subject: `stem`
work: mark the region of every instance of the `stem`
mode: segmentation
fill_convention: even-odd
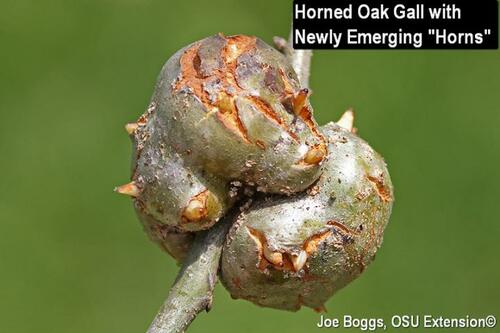
[[[231,225],[231,219],[224,219],[208,230],[199,232],[182,266],[170,291],[168,296],[148,330],[147,333],[157,333],[184,332],[199,312],[204,310],[209,311],[212,303],[212,293],[217,281],[217,274],[223,243],[227,233]]]
[[[294,50],[292,42],[293,42],[293,27],[290,32],[288,43],[289,48],[291,51],[291,55],[288,57],[291,63],[298,76],[299,80],[304,88],[309,88],[310,67],[311,65],[312,50]]]
[[[309,82],[311,62],[312,50],[297,50],[293,49],[293,28],[292,26],[289,36],[288,42],[284,39],[280,37],[275,37],[274,42],[278,50],[280,50],[288,59],[295,71],[303,88],[309,88]]]
[[[207,231],[199,232],[179,272],[167,298],[146,333],[161,333],[184,332],[199,313],[204,310],[209,311],[211,307],[214,287],[217,281],[217,275],[223,243],[231,225],[232,218],[228,218],[221,221]],[[278,49],[286,55],[297,74],[303,88],[309,88],[310,65],[312,50],[294,50],[292,46],[292,28],[288,43],[283,38],[275,37],[275,43]]]

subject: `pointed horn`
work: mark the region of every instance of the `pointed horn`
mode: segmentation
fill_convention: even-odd
[[[306,251],[302,250],[297,256],[293,255],[291,258],[292,263],[295,271],[297,272],[301,270],[304,266],[307,260],[307,256],[308,256]]]
[[[126,132],[130,135],[134,134],[138,127],[138,124],[136,123],[127,123],[125,126],[125,128]]]
[[[185,208],[183,212],[183,217],[184,217],[190,222],[194,222],[199,221],[206,217],[207,213],[206,204],[202,201],[198,199],[192,199]]]
[[[309,89],[305,88],[303,88],[297,93],[293,97],[293,108],[295,115],[299,115],[301,111],[306,104],[310,93]]]
[[[114,189],[115,192],[120,194],[136,197],[139,195],[139,189],[134,182],[130,182],[130,183],[119,186]]]
[[[304,163],[311,165],[317,165],[321,163],[323,161],[327,154],[327,152],[326,148],[324,144],[319,144],[309,149],[309,151],[305,154],[304,159]]]
[[[283,266],[283,258],[282,253],[278,252],[272,252],[272,251],[268,249],[268,247],[264,245],[263,248],[263,254],[266,259],[274,265],[279,266],[279,267]]]
[[[340,119],[336,122],[337,125],[351,132],[353,132],[354,124],[355,113],[352,109],[348,109],[348,110],[344,112]]]
[[[214,194],[208,190],[203,191],[192,197],[184,209],[182,215],[184,222],[189,223],[198,222],[209,217],[209,202],[216,200]]]

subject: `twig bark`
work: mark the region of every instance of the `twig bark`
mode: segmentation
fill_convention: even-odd
[[[231,219],[224,219],[209,230],[201,232],[197,235],[192,247],[179,272],[166,300],[146,333],[171,333],[184,332],[199,313],[204,310],[209,311],[212,303],[213,290],[217,281],[217,275],[223,243],[231,225]],[[308,88],[309,84],[310,66],[312,50],[294,50],[292,44],[293,28],[288,42],[282,38],[276,37],[274,41],[278,49],[286,55],[296,72],[303,88]]]
[[[295,71],[303,88],[309,88],[310,67],[311,65],[312,50],[295,50],[293,47],[293,27],[290,32],[288,42],[284,38],[278,37],[274,37],[274,42],[277,49],[281,51],[288,59]]]
[[[168,296],[147,332],[154,333],[184,332],[199,312],[204,310],[209,311],[212,303],[212,293],[217,281],[217,275],[223,242],[231,225],[229,218],[221,221],[210,229],[199,233],[196,238],[170,291]]]

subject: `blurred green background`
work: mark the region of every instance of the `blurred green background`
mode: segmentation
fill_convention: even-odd
[[[270,43],[274,35],[287,36],[292,5],[287,1],[259,1],[55,0],[0,0],[0,174],[0,332],[94,332],[144,332],[165,297],[178,269],[173,261],[148,241],[135,217],[130,200],[112,193],[113,187],[129,180],[130,142],[122,127],[125,123],[136,119],[147,106],[159,69],[174,51],[191,42],[216,32],[254,34]],[[500,196],[500,53],[496,51],[321,51],[314,54],[312,75],[313,101],[318,121],[322,124],[335,119],[349,106],[356,108],[358,133],[386,158],[396,188],[396,201],[384,244],[375,261],[364,275],[327,302],[328,316],[384,317],[388,322],[393,314],[428,314],[448,316],[500,316],[500,220],[497,214]],[[319,315],[306,308],[295,314],[260,308],[243,301],[235,301],[218,285],[212,312],[200,315],[189,332],[294,332],[315,331]]]

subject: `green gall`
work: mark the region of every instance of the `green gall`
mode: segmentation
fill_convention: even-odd
[[[250,208],[236,217],[223,250],[220,276],[224,285],[233,297],[247,300],[261,306],[294,311],[306,306],[319,310],[324,309],[323,304],[335,293],[361,274],[365,268],[373,259],[382,241],[384,228],[388,222],[392,207],[393,193],[391,181],[384,160],[367,143],[352,133],[352,112],[348,112],[341,123],[343,127],[330,123],[321,129],[328,142],[328,157],[324,164],[324,171],[319,180],[304,193],[291,197],[269,196],[256,200]]]
[[[127,124],[125,128],[133,143],[131,183],[116,188],[117,192],[133,197],[135,209],[149,235],[154,232],[151,226],[161,226],[163,234],[168,231],[169,237],[158,237],[157,233],[151,237],[165,249],[173,239],[186,238],[180,234],[208,229],[223,217],[242,194],[231,186],[232,181],[242,183],[241,189],[251,187],[258,191],[291,195],[304,190],[319,178],[327,151],[326,143],[313,118],[308,89],[301,89],[295,72],[282,54],[256,37],[240,35],[227,37],[220,34],[196,42],[178,51],[167,61],[159,75],[150,104],[145,113],[135,122]]]
[[[200,167],[208,173],[219,178],[221,182],[240,181],[248,185],[255,186],[259,191],[288,194],[304,190],[318,178],[321,172],[321,163],[326,153],[326,144],[312,116],[312,108],[308,100],[308,91],[301,90],[296,75],[284,55],[255,37],[241,35],[228,37],[221,35],[216,35],[194,43],[178,52],[167,62],[160,75],[153,99],[158,108],[156,117],[169,142],[187,165]],[[314,158],[303,159],[314,149]]]

